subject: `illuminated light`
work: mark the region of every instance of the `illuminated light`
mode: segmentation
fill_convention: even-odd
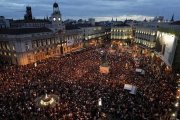
[[[61,18],[58,18],[59,21],[61,21]]]
[[[53,18],[53,21],[57,20],[55,19],[57,18]]]
[[[37,67],[37,63],[34,63],[34,66]]]
[[[100,97],[98,101],[98,106],[102,106],[102,99]]]
[[[178,99],[179,99],[179,96],[175,97]]]
[[[175,113],[173,113],[172,116],[175,117]]]
[[[179,72],[178,74],[177,72],[177,76],[180,76]]]
[[[180,89],[178,89],[178,92],[180,92]]]
[[[47,102],[46,102],[42,100],[40,102],[41,105],[46,106],[50,105],[54,102],[55,102],[54,98],[52,98]],[[46,99],[47,99],[47,98],[46,97]]]
[[[176,104],[175,102],[175,107],[178,107],[179,105],[178,101]]]

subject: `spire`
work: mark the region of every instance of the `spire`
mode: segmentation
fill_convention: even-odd
[[[126,20],[125,19],[124,24],[128,23],[127,22],[127,17]]]
[[[174,22],[174,15],[173,13],[171,20],[171,22]]]
[[[145,17],[144,22],[147,22],[146,18]]]
[[[113,22],[113,16],[111,21]]]

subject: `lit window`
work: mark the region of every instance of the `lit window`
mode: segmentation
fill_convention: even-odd
[[[8,43],[6,46],[7,50],[10,50]]]
[[[12,49],[13,50],[15,50],[15,46],[13,44]]]

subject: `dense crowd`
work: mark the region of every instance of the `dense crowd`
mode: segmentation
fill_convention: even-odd
[[[138,67],[146,71],[144,76],[135,72],[136,67],[136,63],[134,59],[134,55],[137,51],[138,48],[132,46],[130,47],[125,47],[117,50],[115,54],[108,53],[107,59],[110,67],[110,73],[106,75],[99,72],[99,67],[101,63],[101,55],[98,51],[100,50],[96,48],[88,49],[60,57],[52,58],[39,62],[35,68],[34,64],[23,66],[15,66],[0,72],[0,119],[5,120],[90,120],[92,119],[113,120],[168,120],[172,112],[174,105],[176,92],[174,77],[173,73],[167,73],[159,62],[160,61],[155,61],[149,56],[142,54],[138,54],[137,56],[139,63]],[[44,108],[37,107],[35,104],[35,99],[39,96],[44,95],[45,93],[58,95],[60,100],[56,106],[52,108],[48,107]],[[137,93],[134,95],[123,89],[125,84],[129,84],[137,86]],[[102,106],[98,106],[98,99],[102,98]],[[103,49],[108,52],[108,47],[104,47]],[[121,50],[127,48],[122,52]]]

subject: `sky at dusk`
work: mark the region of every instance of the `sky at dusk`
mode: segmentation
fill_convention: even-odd
[[[112,18],[120,20],[131,19],[142,20],[147,19],[151,19],[156,16],[164,16],[166,20],[167,19],[170,19],[174,12],[175,20],[180,20],[180,14],[178,11],[180,7],[180,0],[0,0],[0,16],[5,16],[6,18],[10,18],[19,19],[24,17],[25,11],[27,5],[31,6],[33,15],[36,18],[44,18],[44,16],[50,16],[52,12],[53,8],[53,3],[56,2],[59,4],[60,9],[62,16],[63,19],[79,19],[81,18],[86,19],[92,17],[96,19],[96,21],[105,20],[111,20]]]

